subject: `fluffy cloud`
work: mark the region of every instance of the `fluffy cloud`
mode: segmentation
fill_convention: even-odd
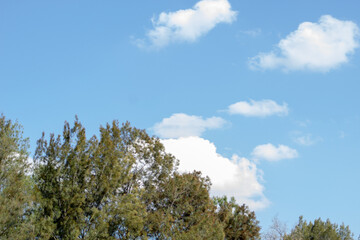
[[[161,140],[165,147],[166,151],[174,155],[180,161],[179,170],[182,172],[190,172],[194,170],[198,170],[202,172],[204,176],[209,176],[212,182],[211,194],[219,196],[226,195],[230,197],[234,196],[239,203],[245,203],[254,210],[264,208],[269,205],[269,201],[263,194],[264,188],[259,181],[261,177],[261,171],[258,170],[256,164],[245,158],[241,158],[235,155],[230,159],[224,157],[217,153],[215,145],[207,140],[199,137],[189,137],[185,138]]]
[[[284,159],[290,159],[298,157],[298,154],[296,150],[284,145],[278,145],[278,147],[275,146],[269,143],[268,144],[260,145],[255,147],[252,153],[253,157],[258,160],[277,161]]]
[[[232,23],[236,18],[236,12],[231,10],[231,4],[226,0],[203,0],[196,3],[194,7],[190,9],[180,10],[173,12],[165,13],[167,12],[162,12],[157,19],[153,18],[152,20],[154,28],[147,33],[150,46],[157,48],[163,47],[172,42],[192,42],[208,32],[219,23]],[[144,41],[139,41],[139,46],[144,46]]]
[[[213,117],[205,119],[199,116],[188,115],[181,113],[177,113],[168,118],[164,118],[160,123],[156,123],[152,129],[154,130],[155,134],[162,138],[175,138],[193,136],[200,136],[205,130],[210,129],[214,129],[222,127],[226,121],[219,117]]]
[[[270,69],[279,68],[286,70],[301,70],[306,69],[316,71],[327,71],[338,66],[343,63],[347,62],[349,54],[353,53],[358,44],[359,29],[355,22],[339,20],[329,15],[325,15],[320,18],[319,23],[305,22],[301,23],[296,31],[292,32],[285,38],[280,41],[275,51],[268,53],[262,53],[251,59],[250,64],[252,68]]]
[[[236,103],[229,106],[227,111],[231,114],[240,114],[245,116],[249,116],[262,117],[273,115],[287,115],[288,113],[288,108],[286,103],[283,103],[283,105],[278,105],[275,101],[271,100],[264,100],[258,101],[250,100],[250,102],[242,101]]]

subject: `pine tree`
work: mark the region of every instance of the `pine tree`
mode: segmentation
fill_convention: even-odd
[[[116,121],[101,128],[99,136],[87,137],[85,129],[76,117],[73,127],[66,121],[62,135],[55,137],[52,133],[47,141],[44,133],[38,141],[35,154],[34,185],[35,200],[33,215],[36,238],[41,239],[180,239],[225,239],[255,239],[259,231],[255,215],[244,206],[237,206],[235,202],[219,201],[217,206],[209,195],[210,179],[202,177],[200,172],[186,173],[181,174],[177,172],[177,161],[172,155],[168,154],[158,138],[149,136],[146,132],[132,127],[127,122],[121,126]],[[220,217],[226,212],[226,218]]]
[[[30,179],[27,175],[29,166],[27,162],[28,156],[28,139],[23,138],[22,127],[17,123],[7,119],[2,114],[0,117],[0,239],[25,239],[31,235],[31,230],[29,214],[29,210],[31,203],[31,192]]]
[[[121,127],[115,120],[112,125],[107,124],[105,128],[101,126],[99,139],[94,136],[87,140],[85,129],[76,118],[73,128],[66,122],[62,136],[56,137],[52,134],[49,141],[45,140],[45,135],[39,140],[35,156],[36,165],[35,178],[38,206],[36,210],[37,228],[38,237],[46,239],[133,239],[137,237],[146,238],[148,230],[145,225],[147,215],[153,204],[155,193],[159,188],[160,184],[166,181],[173,171],[175,161],[172,156],[164,152],[164,148],[157,138],[149,137],[146,132],[133,128],[127,123]]]
[[[248,206],[244,204],[240,206],[241,205],[236,204],[234,197],[229,202],[227,197],[215,197],[214,201],[217,207],[217,214],[219,219],[222,223],[225,234],[225,240],[254,240],[260,238],[260,232],[259,221],[257,221],[256,217],[254,212],[249,210]]]
[[[158,191],[157,201],[154,207],[154,211],[149,220],[152,231],[150,236],[156,239],[215,239],[219,240],[224,239],[224,235],[222,226],[217,217],[215,211],[215,206],[209,195],[210,183],[210,179],[201,177],[201,172],[194,172],[181,174],[175,173],[173,177],[168,182],[164,183],[159,192]]]
[[[301,215],[297,224],[292,230],[289,235],[288,235],[283,239],[288,240],[305,240],[309,239],[316,240],[353,240],[353,234],[348,227],[343,224],[339,226],[338,224],[331,223],[329,219],[325,221],[321,220],[321,218],[314,220],[314,222],[306,222]]]

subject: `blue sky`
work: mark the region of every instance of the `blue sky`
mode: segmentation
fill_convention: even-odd
[[[348,224],[356,235],[360,234],[360,210],[358,184],[360,180],[360,125],[359,94],[360,58],[359,49],[360,3],[356,1],[240,1],[229,0],[177,1],[173,0],[143,1],[29,1],[1,1],[0,9],[0,111],[9,118],[18,120],[24,127],[26,136],[30,137],[32,154],[43,131],[59,133],[65,120],[72,122],[76,113],[87,129],[89,135],[96,134],[99,126],[113,120],[126,121],[162,138],[167,149],[180,159],[180,171],[189,171],[195,168],[210,176],[213,182],[213,194],[226,194],[248,204],[255,210],[262,227],[266,229],[276,215],[291,228],[301,214],[309,221],[319,217],[335,222]]]

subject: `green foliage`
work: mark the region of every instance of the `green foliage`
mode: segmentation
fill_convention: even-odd
[[[58,136],[51,134],[47,140],[44,133],[38,141],[34,158],[35,162],[31,177],[27,162],[28,156],[28,140],[22,138],[22,131],[19,125],[0,117],[0,239],[170,239],[186,240],[209,239],[219,240],[228,239],[257,239],[260,230],[254,214],[244,205],[239,207],[233,199],[229,202],[224,198],[211,199],[209,193],[211,183],[209,178],[202,177],[200,172],[179,174],[176,170],[178,162],[173,156],[167,153],[158,138],[149,136],[145,131],[134,128],[127,122],[121,126],[116,121],[100,128],[99,136],[87,137],[85,129],[76,117],[73,127],[66,121],[62,134]]]
[[[284,238],[286,240],[354,240],[353,235],[348,227],[343,224],[339,226],[339,225],[330,222],[330,220],[322,221],[320,218],[315,220],[314,222],[310,222],[304,221],[302,215],[297,224],[291,232],[291,233]]]
[[[84,128],[77,119],[71,129],[69,124],[65,123],[63,135],[56,138],[52,134],[48,143],[43,136],[39,141],[35,156],[36,163],[35,176],[35,181],[37,189],[37,200],[39,204],[37,211],[38,225],[38,236],[47,239],[101,239],[124,238],[128,239],[134,236],[141,236],[146,212],[145,207],[142,203],[140,186],[151,181],[150,177],[143,181],[144,176],[140,174],[136,164],[136,157],[140,156],[148,158],[141,158],[148,163],[154,164],[151,154],[145,153],[153,146],[151,138],[142,139],[144,133],[125,124],[121,129],[117,122],[100,128],[100,139],[93,137],[87,141]],[[135,140],[148,142],[142,150],[138,152]]]
[[[260,230],[259,223],[256,219],[255,213],[249,210],[249,208],[245,205],[240,206],[236,203],[233,197],[229,202],[226,197],[218,197],[213,199],[218,208],[217,213],[219,220],[222,222],[226,240],[245,240],[260,239]]]
[[[23,138],[22,127],[17,123],[12,122],[1,115],[0,118],[0,239],[24,239],[31,234],[31,227],[29,223],[29,218],[26,217],[31,203],[31,194],[30,181],[26,173],[28,166],[27,162],[28,156],[28,140]]]
[[[157,138],[149,137],[146,132],[133,128],[127,123],[120,127],[117,122],[100,128],[100,135],[98,140],[95,136],[87,140],[84,129],[77,119],[72,128],[65,122],[63,134],[57,137],[51,135],[49,141],[45,140],[44,133],[39,141],[35,156],[36,163],[35,176],[37,208],[35,212],[37,237],[44,239],[134,239],[138,238],[145,239],[149,237],[157,239],[223,239],[223,230],[215,212],[215,207],[209,196],[210,182],[208,178],[202,178],[199,172],[180,174],[175,171],[177,163],[173,156],[166,153],[164,147]]]
[[[151,230],[150,236],[159,239],[224,239],[223,229],[215,213],[215,207],[209,195],[210,181],[208,178],[202,178],[199,172],[181,174],[175,173],[173,177],[169,181],[162,184],[161,189],[157,193],[156,201],[154,207],[154,211],[150,214],[149,223]]]

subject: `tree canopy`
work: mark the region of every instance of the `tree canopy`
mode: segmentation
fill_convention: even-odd
[[[292,230],[289,235],[285,236],[285,240],[303,240],[307,239],[312,240],[354,240],[353,235],[348,226],[343,225],[345,224],[338,225],[332,222],[328,219],[324,221],[319,218],[313,221],[314,222],[309,222],[305,221],[301,215],[297,224]]]
[[[263,235],[265,240],[354,240],[354,236],[349,227],[342,224],[340,225],[333,223],[328,219],[324,221],[319,218],[313,221],[308,222],[304,220],[303,216],[300,216],[298,222],[292,230],[288,234],[286,231],[286,225],[280,222],[277,217],[273,219],[273,223],[268,232]]]
[[[100,127],[98,135],[87,137],[85,129],[76,116],[73,126],[66,121],[61,135],[50,134],[47,138],[44,132],[37,142],[33,167],[29,165],[28,139],[23,137],[22,128],[17,122],[13,122],[1,114],[0,121],[0,239],[46,239],[50,240],[61,239],[123,239],[196,240],[200,239],[227,240],[253,240],[260,239],[260,227],[254,212],[245,205],[238,205],[234,198],[220,197],[210,198],[211,180],[199,172],[181,172],[177,170],[178,160],[166,151],[159,138],[149,135],[144,131],[133,127],[128,123],[120,124],[116,121]],[[352,240],[353,236],[349,228],[343,224],[339,226],[330,222],[319,219],[309,223],[300,218],[299,222],[289,234],[282,231],[279,239],[276,234],[270,234],[264,239],[325,240]]]
[[[0,239],[24,239],[31,229],[27,218],[23,217],[29,214],[29,210],[31,202],[31,196],[30,179],[27,175],[28,165],[27,160],[29,155],[28,150],[29,145],[28,140],[23,138],[23,134],[22,127],[16,122],[7,119],[2,114],[0,117]]]
[[[256,239],[251,236],[257,236],[260,228],[244,227],[249,223],[245,221],[239,221],[242,215],[254,220],[249,224],[257,223],[254,213],[250,213],[245,206],[238,206],[232,200],[231,219],[232,223],[220,219],[219,212],[223,211],[222,206],[215,204],[209,194],[211,184],[210,179],[202,176],[200,172],[182,173],[177,172],[177,160],[171,155],[165,152],[164,147],[158,138],[149,136],[145,131],[131,127],[129,123],[120,125],[117,121],[100,128],[100,135],[87,138],[85,129],[80,122],[76,119],[73,126],[66,122],[62,134],[58,136],[51,134],[47,141],[44,133],[38,141],[34,158],[35,162],[34,177],[36,204],[34,215],[36,222],[36,237],[43,239],[223,239]],[[228,233],[229,225],[233,223],[237,224],[237,238],[231,237]],[[255,235],[248,234],[246,229],[256,232]]]

